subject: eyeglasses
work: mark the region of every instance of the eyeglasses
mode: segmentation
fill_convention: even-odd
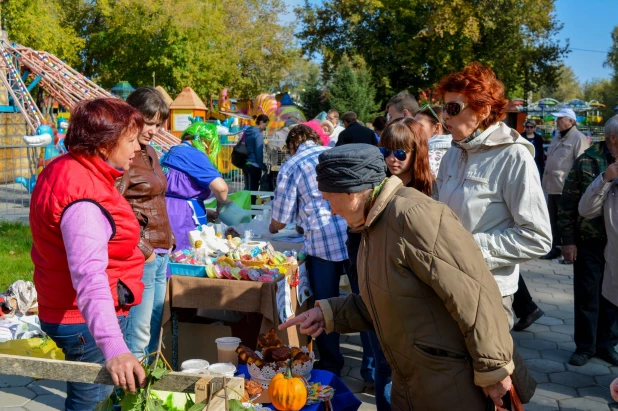
[[[443,111],[445,112],[450,116],[456,116],[460,114],[468,105],[466,103],[459,101],[452,101],[454,102],[449,102],[444,104],[443,107]]]
[[[429,111],[432,115],[442,126],[445,130],[447,128],[445,123],[442,121],[429,104],[426,104],[421,107],[420,108],[418,113],[424,114],[422,113],[426,110],[430,110]]]
[[[407,153],[402,149],[392,150],[392,151],[386,148],[382,147],[379,147],[380,151],[384,157],[385,159],[389,157],[391,153],[392,153],[395,158],[400,161],[405,161],[407,157]]]
[[[531,126],[526,125],[525,128],[528,129],[534,129],[536,126],[529,125]]]

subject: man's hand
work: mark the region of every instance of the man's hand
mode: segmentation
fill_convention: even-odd
[[[571,263],[575,262],[577,258],[577,246],[575,245],[567,245],[562,247],[562,254],[565,260]]]
[[[275,234],[278,233],[279,230],[271,223],[269,226],[269,231],[271,234]]]
[[[618,401],[618,378],[615,378],[610,385],[610,393],[612,397],[615,401]]]
[[[314,338],[316,338],[324,331],[325,323],[321,308],[315,307],[279,325],[279,330],[284,330],[292,326],[300,324],[300,332],[306,335],[310,335]]]
[[[608,166],[607,170],[603,173],[603,178],[605,182],[611,182],[615,180],[618,176],[618,159],[617,161]]]
[[[506,393],[510,391],[512,384],[510,376],[507,376],[504,380],[489,386],[481,388],[486,396],[490,397],[496,406],[502,406],[503,404],[502,398]]]
[[[129,353],[125,353],[117,356],[111,359],[106,362],[106,367],[112,378],[114,385],[133,394],[136,393],[136,387],[138,386],[144,388],[146,381],[146,377],[144,369],[135,356]]]

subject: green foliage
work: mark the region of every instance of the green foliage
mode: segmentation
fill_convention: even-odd
[[[234,98],[253,97],[262,92],[276,89],[299,53],[295,47],[291,27],[280,24],[276,17],[285,11],[283,0],[225,0],[102,0],[94,1],[72,0],[6,0],[1,2],[3,22],[11,40],[32,48],[48,51],[58,56],[106,88],[124,80],[136,87],[152,85],[154,72],[156,84],[163,86],[173,95],[190,85],[204,100],[227,86]]]
[[[614,108],[618,103],[618,81],[615,77],[614,79],[595,79],[585,82],[582,87],[585,102],[586,101],[596,100],[606,105],[606,108],[599,108],[599,112],[605,122],[615,114]]]
[[[157,82],[173,94],[190,85],[203,99],[216,94],[226,86],[235,97],[251,97],[277,86],[297,53],[293,47],[291,28],[282,25],[273,17],[284,11],[282,0],[243,1],[239,0],[220,1],[152,0],[104,0],[95,2],[77,2],[72,23],[86,41],[82,71],[98,80],[106,88],[121,80],[129,81],[134,87],[153,84],[153,71]]]
[[[371,75],[367,69],[363,67],[356,69],[352,66],[351,62],[345,59],[334,74],[328,86],[328,93],[329,105],[333,108],[337,109],[341,114],[348,111],[352,111],[356,113],[359,119],[363,121],[370,121],[379,109],[379,105],[375,103],[376,90],[372,83]]]
[[[320,78],[319,71],[314,71],[309,73],[308,77],[302,89],[299,94],[298,104],[299,103],[307,119],[314,119],[320,112],[329,110],[328,102],[325,99],[323,86]]]
[[[559,70],[557,83],[554,87],[546,86],[540,87],[538,93],[534,94],[534,100],[547,97],[556,99],[561,102],[576,98],[582,99],[584,98],[584,94],[578,80],[573,71],[570,67],[562,65]]]
[[[12,283],[18,280],[32,281],[34,268],[30,254],[32,247],[32,238],[29,226],[18,222],[10,222],[2,221],[0,225],[0,291],[6,290]]]
[[[7,31],[10,40],[37,50],[42,50],[52,53],[70,64],[76,64],[80,61],[79,55],[86,42],[79,35],[72,26],[67,24],[69,11],[63,7],[62,1],[58,0],[5,0],[0,2],[2,17],[2,27]]]
[[[562,46],[554,39],[561,26],[556,22],[554,0],[511,0],[489,1],[449,0],[355,0],[345,1],[327,0],[322,3],[308,2],[295,10],[303,28],[297,33],[306,54],[321,53],[324,57],[325,73],[328,79],[346,55],[361,55],[371,69],[373,80],[380,93],[379,98],[381,102],[401,90],[416,90],[431,87],[445,75],[460,69],[471,61],[478,61],[491,66],[509,89],[525,83],[527,91],[544,84],[554,85],[558,69],[556,64],[567,51],[567,47]]]
[[[606,66],[611,67],[614,71],[614,77],[618,77],[618,27],[617,25],[611,33],[612,41],[612,45],[608,53],[607,59],[605,63]]]

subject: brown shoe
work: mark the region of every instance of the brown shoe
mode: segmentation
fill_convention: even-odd
[[[541,309],[537,307],[534,311],[526,316],[521,318],[518,323],[514,325],[513,330],[516,331],[520,331],[524,330],[530,326],[536,321],[544,315],[544,313]]]

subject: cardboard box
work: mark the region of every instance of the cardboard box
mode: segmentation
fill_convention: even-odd
[[[191,359],[203,359],[211,363],[218,363],[216,338],[232,336],[232,331],[230,327],[218,325],[202,324],[178,322],[178,364],[180,368],[181,362]],[[172,357],[172,343],[171,322],[168,322],[163,329],[163,345],[162,350],[163,354],[167,360],[171,365]]]

